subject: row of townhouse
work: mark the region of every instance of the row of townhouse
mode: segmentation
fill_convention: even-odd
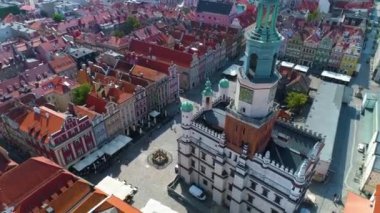
[[[241,35],[238,30],[226,28],[228,31],[223,32],[219,29],[201,29],[202,26],[194,22],[192,25],[194,32],[193,34],[187,34],[185,30],[181,31],[170,31],[171,35],[174,37],[175,41],[173,48],[167,47],[167,45],[159,45],[138,40],[132,39],[130,42],[128,51],[125,54],[129,63],[137,63],[136,58],[139,60],[147,60],[158,61],[167,65],[175,64],[178,72],[180,73],[179,82],[180,88],[186,90],[194,88],[218,70],[223,67],[228,59],[234,58],[238,55],[242,40]]]
[[[111,113],[117,115],[109,125],[105,125],[106,130],[116,126],[120,127],[115,132],[124,132],[129,135],[136,132],[140,132],[143,127],[151,124],[156,121],[157,113],[161,114],[165,114],[165,109],[167,105],[178,100],[178,76],[175,65],[168,67],[165,73],[154,69],[149,68],[149,64],[146,60],[147,65],[130,64],[123,60],[117,62],[114,68],[108,68],[107,72],[102,66],[90,62],[88,67],[79,71],[78,78],[79,82],[92,84],[95,91],[88,96],[85,107],[99,114]],[[115,136],[115,133],[108,133],[108,137]],[[99,134],[104,134],[100,131]],[[102,141],[97,142],[102,144]]]
[[[361,58],[361,50],[364,40],[364,36],[363,32],[360,28],[352,26],[343,26],[335,27],[325,24],[319,27],[314,26],[310,27],[301,22],[303,24],[296,24],[296,29],[284,28],[280,31],[285,38],[279,53],[280,57],[289,61],[311,67],[317,67],[323,69],[329,69],[349,75],[353,75],[358,71],[360,56]]]

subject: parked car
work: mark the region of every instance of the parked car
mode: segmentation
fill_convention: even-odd
[[[175,164],[175,172],[177,175],[179,168],[178,163],[176,166]]]
[[[206,200],[206,196],[203,190],[204,189],[202,189],[197,186],[193,184],[189,189],[189,193],[193,196],[200,200]]]
[[[365,144],[361,143],[360,142],[357,148],[358,152],[363,153],[364,153],[366,146]]]

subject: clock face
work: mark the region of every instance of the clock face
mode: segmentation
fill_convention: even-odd
[[[252,103],[253,95],[253,91],[244,87],[240,87],[240,89],[239,100],[247,103],[250,104]]]

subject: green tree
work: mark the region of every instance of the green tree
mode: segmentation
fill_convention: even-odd
[[[288,93],[286,98],[285,101],[287,105],[287,107],[291,109],[293,111],[297,111],[301,109],[306,103],[308,99],[308,96],[305,94],[297,92],[291,92],[289,93]]]
[[[78,105],[82,105],[85,104],[86,100],[88,95],[91,90],[91,85],[87,84],[83,84],[78,87],[74,89],[73,94],[73,100],[74,104]]]
[[[60,21],[64,20],[64,16],[63,15],[58,13],[54,13],[52,17],[52,19],[56,22],[62,22]]]
[[[138,19],[134,16],[130,16],[127,18],[127,22],[126,20],[128,27],[129,25],[132,29],[133,30],[134,30],[140,27],[140,23]]]
[[[121,31],[126,35],[130,33],[136,29],[138,29],[140,27],[140,23],[138,19],[134,16],[129,16],[125,22],[119,26],[119,30],[116,30],[114,33],[117,31]]]
[[[315,10],[315,11],[310,12],[307,17],[308,22],[309,21],[313,21],[317,20],[320,16],[320,14],[319,10]]]
[[[113,36],[120,38],[121,38],[125,35],[123,31],[119,30],[116,30],[113,32]]]

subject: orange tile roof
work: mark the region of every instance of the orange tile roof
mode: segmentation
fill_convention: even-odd
[[[101,191],[96,189],[93,193],[92,193],[80,203],[78,205],[75,209],[71,209],[73,213],[78,213],[89,212],[94,206],[98,204],[107,197],[106,194]]]
[[[120,104],[121,103],[122,103],[130,99],[133,95],[133,94],[125,92],[122,91],[122,90],[115,88],[110,88],[108,95],[108,97],[113,97],[115,102]]]
[[[58,74],[61,72],[65,71],[69,69],[74,69],[76,68],[76,64],[74,60],[70,56],[66,55],[64,56],[58,56],[56,57],[52,60],[48,62],[50,66],[54,71],[57,75]]]
[[[166,77],[166,75],[155,70],[145,67],[138,65],[136,65],[132,68],[131,73],[133,75],[138,76],[145,79],[155,82],[159,81]]]
[[[365,213],[369,213],[373,212],[373,209],[371,207],[371,201],[356,194],[351,192],[348,192],[344,210],[344,213],[356,213],[360,212]]]
[[[98,115],[100,114],[84,106],[76,106],[75,104],[74,109],[75,113],[81,117],[86,116],[88,116],[91,122],[97,115]]]
[[[91,192],[91,187],[88,182],[85,181],[81,179],[77,181],[71,186],[60,194],[54,199],[50,202],[49,201],[49,206],[53,207],[53,208],[57,213],[62,212],[68,212],[71,208],[77,204],[79,200],[82,200],[85,196]]]
[[[105,202],[96,209],[97,212],[101,212],[111,208],[115,208],[120,211],[118,212],[127,213],[140,213],[141,211],[124,202],[118,198],[112,195],[112,196],[107,199],[106,202]]]
[[[372,212],[376,213],[380,212],[380,185],[379,183],[376,187],[376,190],[374,194],[374,199],[375,197],[374,204],[374,211]]]
[[[34,135],[37,131],[37,138],[39,139],[46,135],[52,134],[60,130],[65,122],[66,116],[65,114],[52,110],[44,106],[43,106],[38,109],[40,109],[40,113],[36,113],[36,112],[32,110],[27,113],[23,118],[21,118],[19,122],[20,130],[24,132],[29,133],[34,127],[32,135],[33,133]],[[47,136],[44,142],[47,142]]]

